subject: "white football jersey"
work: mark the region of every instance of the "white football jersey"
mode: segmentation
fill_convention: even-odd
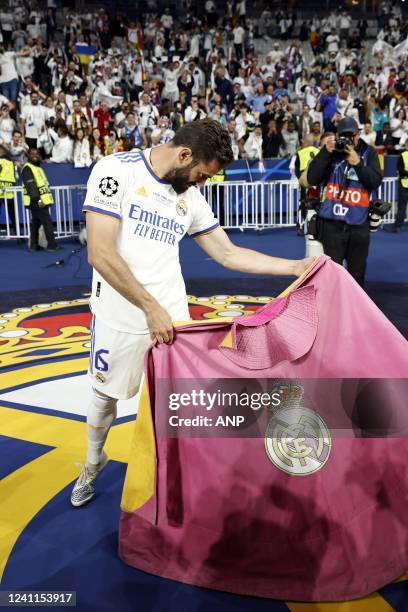
[[[95,212],[116,218],[120,224],[117,246],[117,250],[126,262],[135,277],[145,288],[167,310],[173,321],[189,320],[189,314],[185,286],[179,262],[179,243],[185,234],[195,237],[215,230],[219,225],[208,203],[196,187],[191,187],[184,193],[178,196],[168,181],[159,178],[154,172],[150,164],[150,149],[143,152],[126,152],[113,154],[102,159],[95,165],[88,180],[86,197],[83,208],[84,212]],[[142,311],[123,297],[101,277],[94,268],[92,286],[91,309],[95,316],[114,329],[140,335],[148,331],[145,315]]]

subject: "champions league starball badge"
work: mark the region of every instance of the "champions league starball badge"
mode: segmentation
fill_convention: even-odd
[[[313,410],[299,405],[303,395],[303,387],[299,384],[282,384],[279,388],[282,399],[280,407],[276,409],[268,425],[265,437],[265,446],[268,457],[277,468],[288,474],[296,476],[306,476],[318,471],[324,466],[329,457],[331,449],[331,437],[330,432],[326,424],[319,414]]]
[[[100,181],[99,186],[99,191],[104,195],[107,197],[111,197],[117,193],[119,185],[117,181],[112,177],[105,177]]]

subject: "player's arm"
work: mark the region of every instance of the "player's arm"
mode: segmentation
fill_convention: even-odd
[[[212,258],[226,268],[237,271],[258,274],[299,276],[310,266],[314,259],[313,257],[306,258],[301,260],[291,260],[269,256],[253,250],[239,247],[231,242],[227,234],[222,228],[219,227],[210,233],[195,237],[195,239],[198,245]]]
[[[139,308],[145,313],[149,330],[152,340],[156,338],[160,342],[172,342],[174,333],[171,318],[165,309],[161,307],[157,300],[139,283],[130,270],[126,262],[119,254],[116,247],[120,224],[120,220],[108,215],[91,212],[87,212],[86,219],[88,250],[88,261],[110,285],[126,299]]]

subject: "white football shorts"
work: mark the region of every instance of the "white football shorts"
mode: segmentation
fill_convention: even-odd
[[[131,334],[116,330],[106,325],[94,316],[92,320],[91,333],[91,346],[88,373],[91,379],[93,388],[106,395],[120,400],[131,398],[137,394],[143,373],[144,354],[151,343],[150,334]]]

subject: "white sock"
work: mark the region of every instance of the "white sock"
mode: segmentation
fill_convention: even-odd
[[[95,467],[99,464],[101,457],[103,448],[110,428],[116,417],[117,411],[117,399],[106,396],[102,396],[98,394],[93,390],[92,398],[88,408],[87,421],[87,449],[86,462],[89,467]]]

